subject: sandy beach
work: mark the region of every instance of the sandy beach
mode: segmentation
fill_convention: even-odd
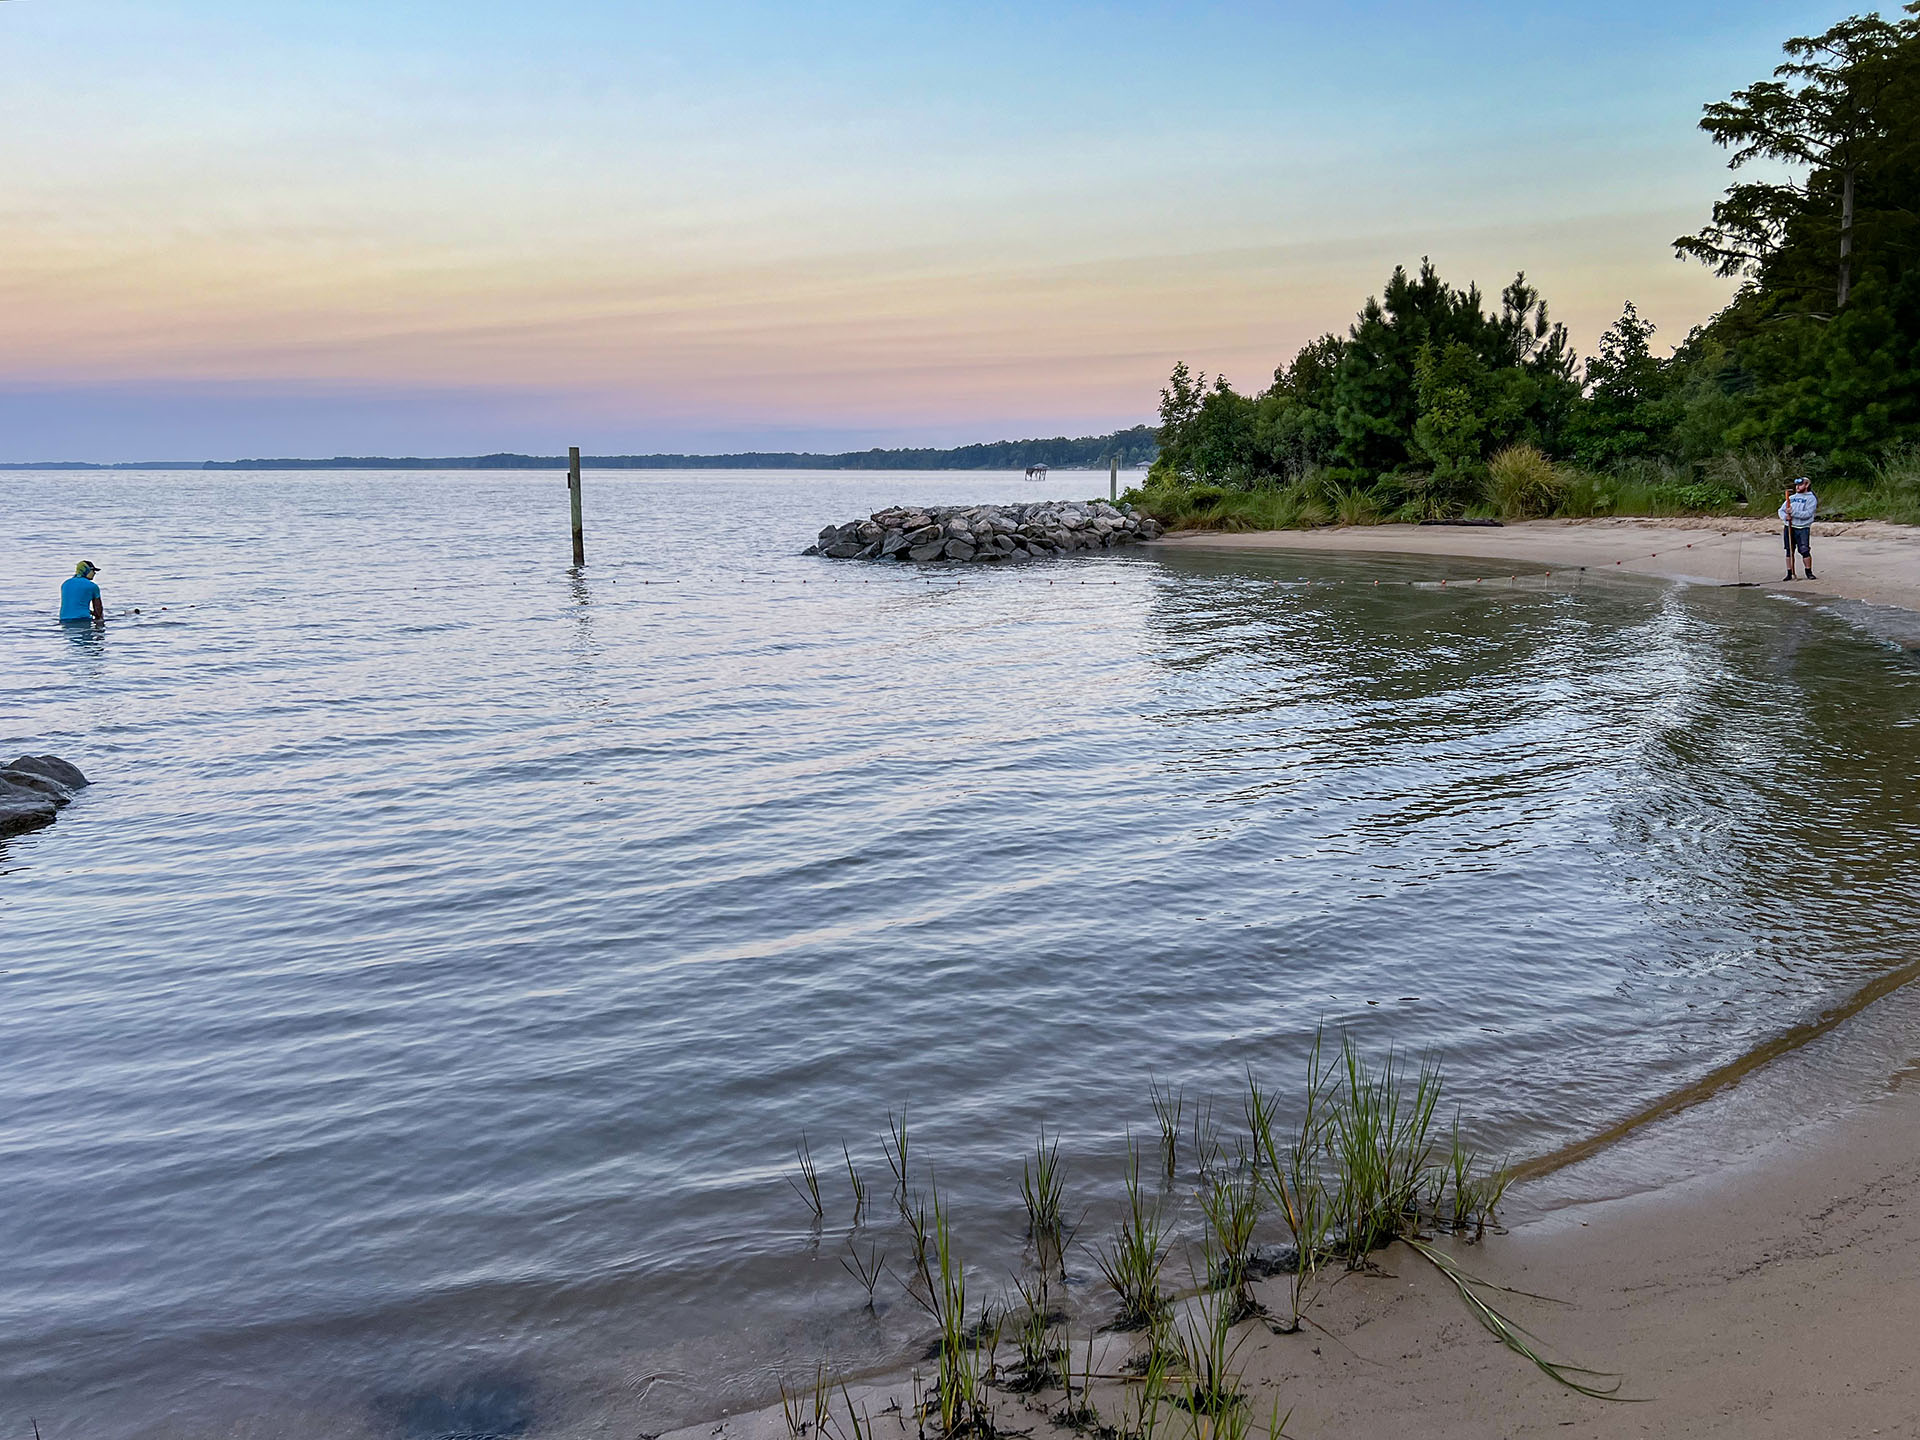
[[[1816,524],[1814,546],[1815,581],[1783,582],[1784,558],[1778,523],[1762,518],[1613,519],[1522,521],[1498,527],[1389,525],[1239,533],[1197,532],[1168,536],[1155,544],[1167,548],[1429,555],[1483,559],[1538,569],[1625,573],[1718,584],[1749,583],[1803,596],[1830,596],[1920,611],[1920,528],[1870,521]]]

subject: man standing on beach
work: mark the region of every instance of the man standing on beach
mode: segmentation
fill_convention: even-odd
[[[62,583],[59,618],[62,623],[86,621],[97,624],[103,623],[105,618],[100,588],[93,578],[99,571],[91,561],[83,560],[76,565],[75,574]]]
[[[1817,509],[1817,500],[1808,477],[1802,476],[1793,482],[1777,515],[1783,523],[1787,563],[1786,581],[1795,580],[1794,559],[1796,548],[1803,559],[1805,578],[1811,580],[1816,578],[1811,566],[1810,543],[1810,528]]]

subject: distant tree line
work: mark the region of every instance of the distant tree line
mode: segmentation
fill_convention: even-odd
[[[1043,465],[1053,468],[1104,468],[1113,456],[1126,468],[1149,464],[1159,452],[1156,428],[1142,425],[1100,436],[989,442],[953,448],[874,449],[836,454],[793,452],[752,452],[713,455],[663,454],[582,457],[582,466],[598,469],[1007,470]],[[567,457],[500,453],[466,457],[335,457],[331,459],[257,459],[204,463],[207,470],[396,469],[548,469],[567,465]]]
[[[1788,178],[1733,184],[1699,233],[1674,241],[1676,253],[1745,280],[1733,301],[1664,358],[1652,350],[1653,327],[1629,303],[1583,365],[1523,274],[1489,304],[1477,288],[1448,285],[1426,261],[1412,274],[1398,267],[1344,335],[1328,334],[1305,347],[1258,393],[1247,395],[1178,364],[1160,398],[1160,454],[1150,480],[1163,491],[1298,491],[1302,511],[1412,518],[1499,507],[1519,464],[1529,475],[1527,503],[1546,510],[1572,502],[1599,510],[1635,487],[1642,501],[1664,486],[1675,508],[1712,508],[1754,498],[1796,467],[1869,488],[1894,475],[1900,485],[1914,485],[1920,422],[1920,2],[1896,21],[1856,15],[1818,36],[1792,39],[1774,76],[1706,107],[1700,126],[1731,153],[1732,168],[1765,161]],[[1920,508],[1919,493],[1894,508]]]

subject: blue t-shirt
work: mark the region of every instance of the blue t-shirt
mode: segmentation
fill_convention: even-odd
[[[76,574],[63,581],[61,588],[60,620],[86,620],[92,617],[92,602],[101,596],[99,587],[92,579]]]

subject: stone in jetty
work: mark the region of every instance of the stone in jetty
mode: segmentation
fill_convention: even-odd
[[[76,790],[90,783],[77,767],[55,756],[20,756],[0,770],[0,837],[34,828],[52,820],[57,810],[70,803]]]
[[[891,507],[863,519],[825,527],[804,554],[840,559],[959,563],[1021,561],[1087,550],[1107,549],[1160,536],[1160,524],[1127,505],[1095,500],[959,507]]]

